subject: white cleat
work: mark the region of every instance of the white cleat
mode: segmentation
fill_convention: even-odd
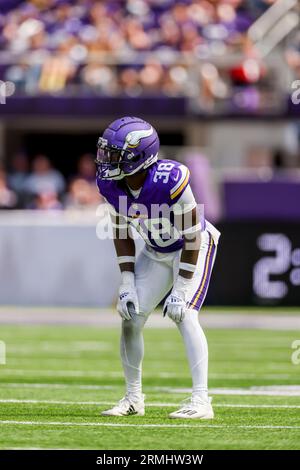
[[[110,409],[101,412],[101,416],[130,416],[134,415],[139,416],[144,416],[145,412],[144,400],[144,396],[143,394],[141,400],[137,402],[133,402],[127,395],[119,401],[117,405]]]
[[[211,403],[211,398],[208,399],[208,401],[196,400],[192,398],[184,401],[181,407],[176,411],[169,414],[169,418],[186,419],[214,419],[214,414],[213,409]]]

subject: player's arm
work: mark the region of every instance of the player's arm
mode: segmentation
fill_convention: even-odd
[[[187,306],[187,296],[192,283],[197,264],[201,242],[201,224],[199,211],[190,187],[189,185],[175,207],[174,205],[174,225],[183,237],[184,241],[184,245],[181,254],[179,265],[179,271],[174,283],[172,291],[165,303],[164,308],[164,315],[168,314],[174,321],[179,322],[183,320]]]
[[[178,276],[191,280],[196,269],[201,242],[201,233],[202,227],[200,209],[196,203],[191,187],[188,185],[184,191],[184,192],[173,208],[174,216],[174,224],[177,229],[184,239],[184,244],[181,255],[179,266],[179,272]]]
[[[116,215],[112,217],[112,221],[114,232],[114,244],[121,273],[126,271],[134,273],[135,257],[135,245],[134,241],[131,236],[129,231],[130,229],[126,221],[121,215]]]
[[[119,290],[119,297],[117,307],[118,312],[124,320],[130,320],[134,310],[137,315],[139,312],[139,307],[138,298],[135,286],[134,268],[135,264],[135,244],[130,232],[130,228],[126,218],[114,212],[111,215],[114,239],[114,244],[121,273],[121,284]]]
[[[195,206],[190,212],[185,215],[181,216],[180,224],[184,227],[183,232],[184,244],[181,255],[179,267],[179,276],[180,276],[186,279],[192,279],[194,273],[196,269],[197,262],[201,243],[201,227],[199,214]]]

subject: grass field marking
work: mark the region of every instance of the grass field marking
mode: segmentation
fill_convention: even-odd
[[[6,343],[4,341],[0,340],[0,363],[1,365],[5,365],[6,363]]]
[[[64,376],[73,377],[83,377],[87,376],[92,377],[109,377],[116,378],[114,377],[120,378],[124,377],[123,372],[113,371],[109,372],[93,371],[69,370],[60,370],[51,369],[53,370],[29,369],[10,369],[6,368],[1,371],[10,375],[30,375],[56,377]]]
[[[47,388],[51,389],[52,388],[57,389],[76,388],[84,390],[112,390],[119,389],[119,385],[95,385],[89,384],[85,385],[75,384],[51,383],[14,383],[8,382],[6,383],[0,383],[0,389],[3,388]]]
[[[5,368],[1,372],[10,375],[23,375],[21,376],[30,375],[56,377],[97,377],[104,378],[102,377],[123,378],[125,374],[121,371],[96,371],[88,370],[84,371],[78,370],[57,370],[53,369],[49,370],[33,369],[13,369]],[[221,373],[211,373],[209,378],[220,379],[247,379],[259,377],[262,380],[287,379],[291,376],[288,374],[266,374],[260,375],[257,373],[242,374],[236,373],[227,374]],[[181,374],[174,372],[159,372],[154,375],[160,378],[189,378],[189,373]],[[153,377],[154,373],[147,372],[142,375],[146,378]]]
[[[0,447],[0,450],[43,450],[48,451],[52,450],[56,451],[65,450],[75,450],[71,448],[61,448],[47,447],[49,448],[43,447],[45,448],[41,447]]]
[[[252,396],[289,396],[300,397],[300,385],[278,385],[276,386],[265,386],[246,388],[243,389],[239,388],[234,389],[226,388],[211,388],[208,392],[212,395],[229,395]],[[1,383],[0,388],[41,388],[58,389],[77,388],[80,390],[120,390],[120,385],[96,385],[88,384],[84,385],[80,384],[46,383],[16,383],[9,382],[5,383]],[[173,394],[187,394],[191,393],[191,388],[179,388],[151,386],[146,386],[144,390],[151,392],[155,392]]]
[[[11,403],[14,404],[38,404],[61,405],[67,405],[74,406],[72,405],[89,406],[110,406],[115,404],[115,402],[107,401],[75,401],[53,400],[12,399],[0,399],[0,403],[7,404]],[[277,404],[279,405],[265,404],[233,404],[225,403],[227,404],[216,403],[213,407],[226,408],[246,408],[287,409],[296,409],[300,408],[300,405],[285,405]],[[146,407],[174,407],[178,406],[178,402],[176,403],[152,402],[146,402]]]
[[[65,341],[44,341],[36,342],[34,346],[24,344],[26,343],[19,344],[11,342],[9,343],[10,347],[9,346],[10,353],[29,353],[33,352],[37,353],[44,352],[55,352],[72,354],[73,352],[92,351],[113,351],[114,345],[110,342],[105,342],[100,340],[98,341],[71,341],[67,343],[67,347]]]
[[[0,420],[0,424],[6,425],[35,426],[52,426],[75,427],[117,427],[162,428],[197,428],[195,429],[206,428],[249,429],[271,429],[275,430],[286,429],[300,430],[300,426],[278,425],[220,425],[210,424],[212,425],[204,424],[199,425],[183,424],[161,424],[149,423],[141,424],[125,423],[85,422],[81,423],[77,422],[61,422],[51,421],[47,422],[43,421],[27,421],[5,420]]]
[[[32,447],[0,447],[0,450],[67,450],[63,448],[50,448]]]
[[[252,396],[293,396],[300,397],[300,385],[278,385],[276,386],[260,386],[248,388],[233,388],[235,389],[227,388],[210,388],[208,392],[212,395],[229,395]],[[192,390],[189,388],[181,388],[161,387],[155,386],[153,387],[146,387],[150,390],[155,391],[160,393],[185,394],[191,393]]]

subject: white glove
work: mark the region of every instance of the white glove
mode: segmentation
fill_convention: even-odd
[[[139,305],[138,298],[135,286],[134,277],[134,272],[125,271],[121,273],[122,278],[122,282],[119,291],[119,299],[117,305],[117,311],[124,320],[128,320],[132,319],[130,311],[132,306],[133,306],[136,314],[140,313],[139,312]]]
[[[164,317],[167,314],[171,319],[177,323],[179,323],[184,319],[187,308],[187,300],[188,290],[193,280],[191,279],[187,279],[179,275],[173,287],[171,294],[167,298],[164,305],[163,312]]]

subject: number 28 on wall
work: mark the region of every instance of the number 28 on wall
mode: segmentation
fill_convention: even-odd
[[[264,256],[254,265],[253,272],[253,289],[256,295],[262,298],[269,299],[282,299],[288,294],[288,283],[284,281],[271,279],[274,275],[279,276],[284,274],[292,267],[289,277],[290,281],[293,286],[300,286],[300,247],[293,250],[291,242],[287,236],[281,233],[275,234],[270,234],[266,233],[259,236],[257,240],[257,244],[260,250],[266,252],[271,252],[269,256]]]

